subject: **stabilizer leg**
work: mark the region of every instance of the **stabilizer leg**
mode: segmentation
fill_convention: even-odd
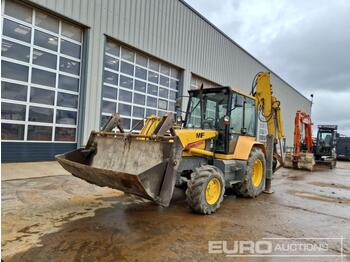
[[[274,136],[270,135],[267,135],[266,140],[266,177],[265,190],[262,192],[270,194],[274,192],[273,191],[271,188],[271,183],[273,170],[273,166],[274,142]]]

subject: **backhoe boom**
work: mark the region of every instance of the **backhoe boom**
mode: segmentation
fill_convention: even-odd
[[[267,123],[267,128],[268,134],[266,138],[266,167],[266,182],[265,193],[272,193],[271,187],[272,173],[277,170],[277,161],[281,164],[278,168],[284,166],[283,153],[283,148],[282,144],[281,139],[284,138],[284,133],[280,103],[273,94],[272,90],[272,86],[270,80],[270,72],[259,72],[254,79],[251,93],[256,99],[256,105],[258,113],[259,120]],[[280,153],[278,155],[277,144],[279,144],[279,149]]]

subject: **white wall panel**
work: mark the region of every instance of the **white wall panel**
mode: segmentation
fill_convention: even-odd
[[[101,96],[102,76],[102,65],[104,34],[109,36],[177,66],[195,74],[222,85],[229,85],[234,86],[244,91],[249,91],[253,77],[259,71],[268,69],[220,32],[181,1],[176,0],[40,0],[30,0],[32,2],[86,26],[89,31],[89,41],[87,78],[84,133],[85,141],[91,129],[98,129]],[[285,127],[288,131],[287,138],[290,145],[293,132],[291,128],[293,124],[295,111],[300,109],[310,113],[311,109],[311,102],[278,77],[273,75],[272,81],[275,94],[280,98],[284,115]],[[184,85],[185,90],[189,88],[190,83],[186,81]]]

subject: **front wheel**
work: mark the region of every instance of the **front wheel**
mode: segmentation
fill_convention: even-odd
[[[191,209],[197,213],[206,214],[210,214],[214,212],[219,208],[223,198],[225,187],[224,175],[217,167],[209,165],[205,165],[198,168],[191,174],[191,178],[187,185],[186,196],[188,204],[191,208]]]
[[[266,163],[265,156],[261,149],[254,147],[252,148],[249,158],[247,162],[246,176],[244,178],[242,182],[234,185],[234,190],[237,195],[245,197],[255,197],[262,193],[265,187],[266,173]]]

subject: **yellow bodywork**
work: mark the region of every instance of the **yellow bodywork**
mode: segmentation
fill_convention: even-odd
[[[176,130],[176,134],[177,134],[184,148],[183,155],[184,156],[202,155],[207,156],[212,156],[219,159],[229,160],[234,159],[244,160],[248,160],[251,150],[255,146],[261,148],[265,153],[265,149],[263,144],[256,141],[255,137],[243,136],[239,136],[234,152],[231,154],[225,154],[215,153],[211,151],[205,150],[205,141],[209,139],[214,139],[217,135],[218,132],[213,130],[191,129],[184,129],[180,130]]]
[[[161,118],[159,116],[151,115],[147,117],[145,124],[142,129],[140,133],[141,135],[146,136],[151,136],[154,132],[160,122]]]
[[[182,145],[184,149],[183,154],[183,156],[202,155],[209,156],[213,156],[214,154],[213,152],[206,150],[205,149],[205,141],[211,139],[215,138],[217,136],[218,132],[214,130],[192,129],[183,129],[179,130],[176,130],[176,134],[179,138]]]
[[[217,153],[215,154],[215,158],[227,160],[233,159],[244,160],[248,160],[251,150],[254,146],[261,148],[265,153],[265,148],[263,144],[259,142],[257,142],[255,137],[243,136],[239,136],[234,152],[231,154],[223,154]]]

